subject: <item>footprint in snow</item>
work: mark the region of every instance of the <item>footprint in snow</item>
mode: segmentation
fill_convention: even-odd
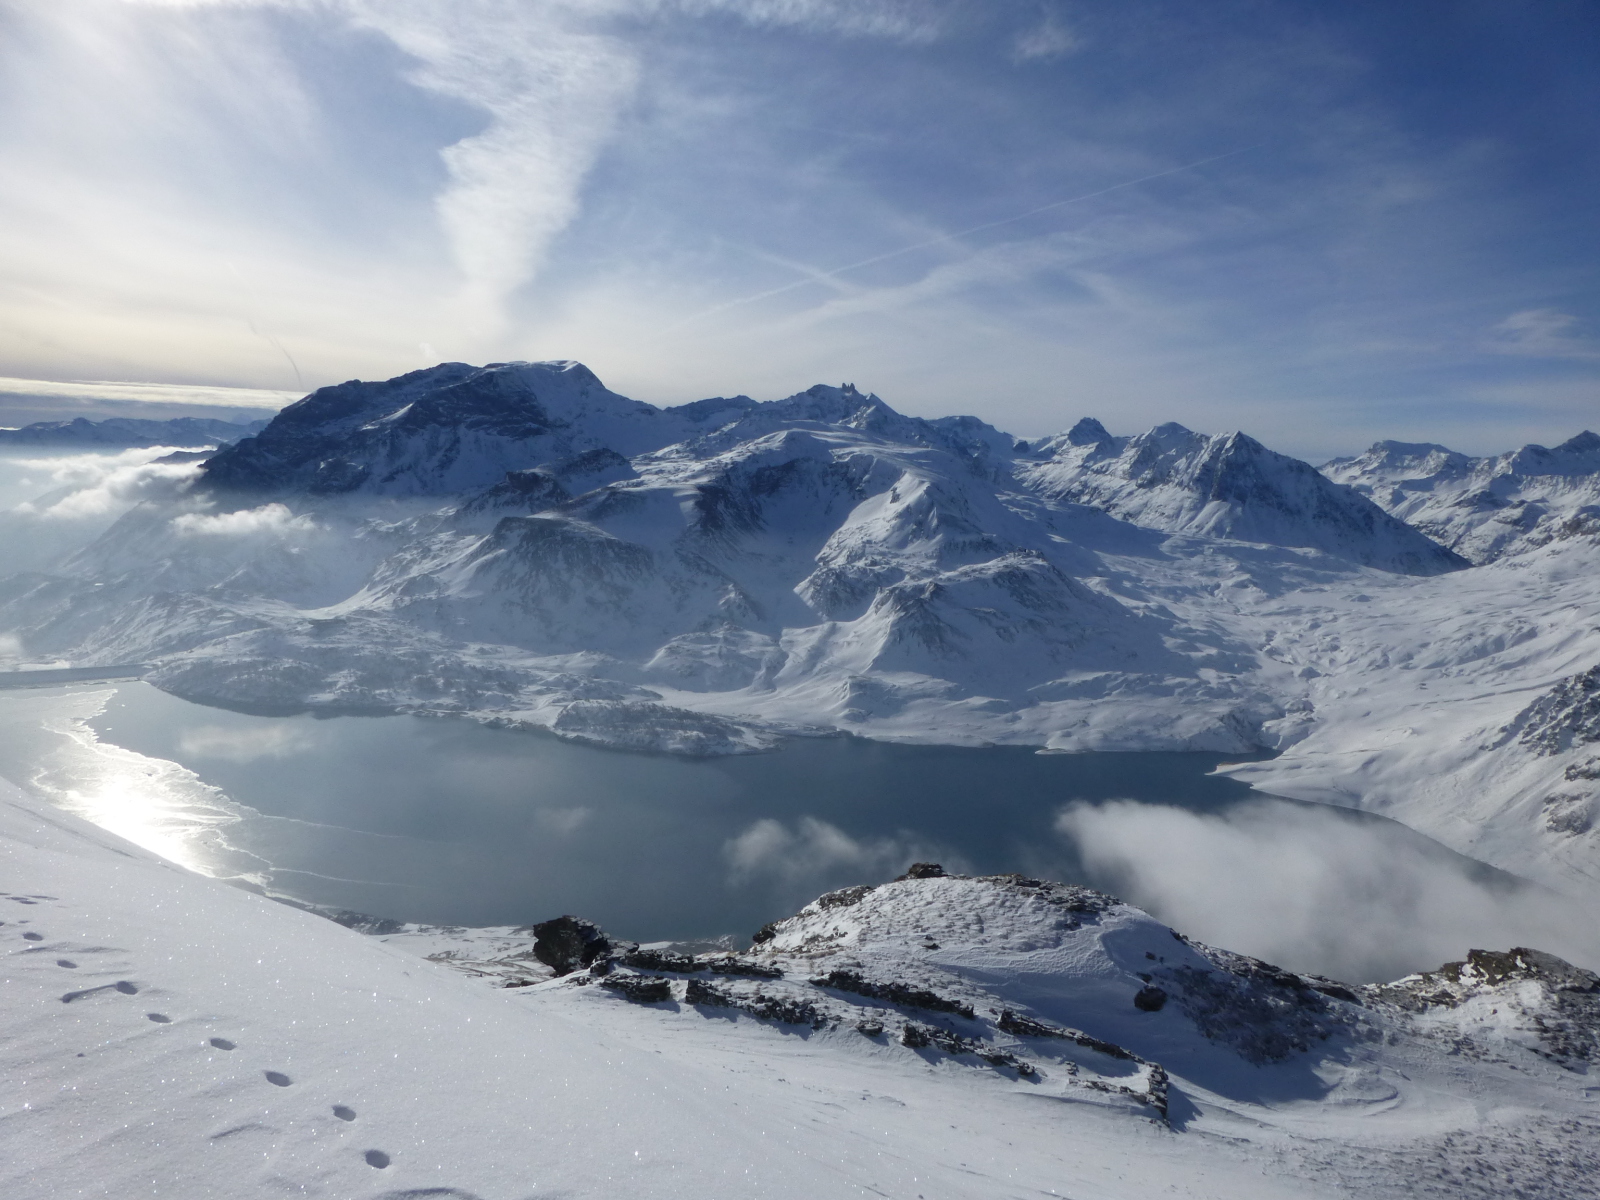
[[[209,1044],[213,1047],[221,1050],[230,1051],[236,1049],[236,1043],[220,1037],[216,1037],[209,1040]]]
[[[118,981],[117,983],[66,993],[61,998],[61,1003],[70,1003],[102,992],[114,990],[122,994],[129,995],[137,994],[139,988],[129,981]]]
[[[343,1105],[335,1105],[332,1109],[333,1115],[339,1119],[346,1122],[350,1122],[356,1119],[356,1112],[352,1109]]]
[[[267,1081],[278,1087],[287,1087],[291,1085],[292,1081],[287,1075],[276,1071],[266,1071],[264,1074]]]
[[[391,1159],[388,1154],[380,1150],[367,1150],[364,1156],[365,1160],[369,1166],[379,1169],[385,1169],[390,1165]]]
[[[22,936],[24,940],[35,941],[35,942],[44,940],[43,935],[35,932],[25,932]]]
[[[151,1012],[153,1013],[147,1013],[147,1019],[153,1022],[161,1024],[171,1023],[171,1018],[163,1014]]]
[[[57,960],[56,965],[63,968],[75,969],[79,965],[72,961],[64,959]]]

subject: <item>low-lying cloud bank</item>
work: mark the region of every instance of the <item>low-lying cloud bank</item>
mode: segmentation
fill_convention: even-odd
[[[1532,945],[1592,968],[1600,966],[1600,938],[1594,914],[1575,901],[1482,867],[1418,835],[1401,838],[1377,827],[1378,819],[1319,806],[1291,807],[1275,801],[1249,802],[1216,814],[1120,801],[1070,807],[1056,820],[1057,831],[1074,842],[1091,879],[1189,935],[1296,969],[1313,970],[1354,982],[1392,979],[1427,966],[1462,958],[1468,949]]]
[[[263,534],[276,535],[313,530],[317,526],[309,516],[295,516],[287,506],[280,503],[270,503],[261,507],[220,513],[186,513],[174,518],[171,524],[178,533],[187,536],[239,537]]]
[[[811,816],[802,816],[791,826],[772,818],[759,819],[725,843],[723,852],[729,868],[729,882],[737,887],[763,886],[799,905],[827,890],[868,881],[880,881],[901,873],[911,861],[941,858],[955,871],[963,865],[928,841],[906,831],[895,836],[857,838],[830,823]]]
[[[199,470],[195,463],[165,463],[154,461],[171,453],[171,447],[151,447],[114,452],[0,457],[0,545],[4,546],[6,574],[47,569],[90,542],[130,508],[144,501],[175,499],[192,481]]]

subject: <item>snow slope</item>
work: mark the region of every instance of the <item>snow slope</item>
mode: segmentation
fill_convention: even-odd
[[[447,712],[613,746],[694,754],[756,752],[788,734],[845,731],[894,740],[1035,745],[1058,751],[1191,749],[1280,755],[1237,772],[1271,792],[1380,810],[1464,852],[1591,898],[1600,895],[1600,835],[1588,732],[1544,742],[1522,736],[1532,705],[1600,662],[1600,539],[1583,531],[1477,569],[1360,494],[1239,434],[1204,436],[1171,424],[1125,439],[1086,419],[1058,438],[1022,443],[972,417],[918,420],[851,386],[817,386],[777,402],[723,397],[665,410],[615,395],[578,363],[439,366],[383,383],[342,383],[287,408],[259,435],[224,450],[50,571],[0,579],[0,623],[32,657],[81,663],[153,662],[152,682],[194,700],[266,710]]]
[[[1485,957],[1363,996],[1180,940],[1146,916],[1097,894],[1019,879],[918,879],[826,896],[774,930],[755,956],[591,955],[596,966],[528,987],[502,988],[339,925],[188,873],[6,787],[0,806],[6,889],[0,896],[0,1050],[9,1087],[0,1103],[0,1186],[8,1197],[243,1196],[411,1197],[662,1196],[1126,1197],[1595,1196],[1600,1170],[1583,1056],[1594,1057],[1594,978],[1528,952]],[[827,1010],[762,1009],[759,990],[802,989]],[[955,1037],[1004,1048],[986,1062]],[[1154,985],[1170,998],[1136,1008],[1133,997]]]
[[[1600,532],[1600,436],[1586,430],[1553,449],[1531,444],[1498,456],[1474,458],[1437,445],[1382,441],[1360,456],[1332,460],[1321,469],[1328,478],[1356,489],[1387,511],[1478,564],[1569,537]]]

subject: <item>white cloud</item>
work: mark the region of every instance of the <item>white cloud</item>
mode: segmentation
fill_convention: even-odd
[[[256,508],[220,513],[186,513],[174,518],[170,524],[179,535],[207,537],[246,537],[262,534],[278,536],[315,530],[316,524],[310,516],[294,514],[285,504],[274,502]]]
[[[735,884],[760,879],[774,880],[787,885],[803,885],[845,873],[859,880],[879,879],[903,869],[918,856],[916,847],[900,838],[855,839],[832,824],[809,816],[800,818],[793,829],[774,819],[760,819],[725,845],[724,852]]]
[[[549,243],[578,213],[580,188],[634,89],[638,71],[634,56],[621,40],[582,29],[582,6],[502,0],[464,0],[446,7],[429,3],[361,2],[351,3],[357,22],[386,36],[420,63],[411,76],[416,84],[483,109],[493,118],[485,132],[459,141],[442,152],[452,181],[437,201],[440,217],[466,281],[468,310],[482,317],[496,316],[507,293],[531,277]]]
[[[506,295],[533,276],[550,244],[578,214],[583,184],[635,93],[641,69],[639,45],[607,32],[604,17],[726,14],[755,25],[798,27],[842,35],[928,40],[937,34],[937,12],[927,4],[830,0],[502,0],[459,0],[446,8],[423,0],[345,0],[357,22],[382,34],[420,62],[411,79],[419,85],[481,108],[493,117],[489,128],[442,151],[452,182],[438,200],[439,216],[467,282],[467,310],[481,319],[499,316]]]
[[[1579,334],[1580,321],[1576,316],[1554,308],[1538,308],[1513,313],[1493,327],[1486,348],[1496,353],[1540,357],[1591,360],[1600,359],[1600,344]]]
[[[924,41],[937,34],[944,5],[907,0],[228,0],[86,0],[15,10],[16,34],[0,50],[3,176],[0,180],[0,357],[15,373],[235,380],[302,391],[354,374],[380,378],[424,365],[421,343],[455,359],[505,358],[507,297],[535,277],[553,242],[579,215],[588,178],[635,96],[652,24],[713,17],[842,36]],[[350,109],[393,97],[393,56],[376,52],[381,39],[410,57],[409,82],[448,101],[422,119],[409,110],[350,152]],[[306,63],[306,43],[343,55],[350,95],[335,98]],[[483,114],[483,128],[453,140],[471,108]],[[401,171],[405,184],[393,187],[373,169]],[[426,158],[441,164],[439,186],[430,186]]]
[[[195,385],[104,381],[55,381],[0,377],[0,395],[88,401],[113,401],[170,405],[174,404],[248,408],[277,409],[300,398],[303,392],[295,391]]]
[[[22,458],[8,460],[16,467],[46,473],[56,487],[44,496],[18,505],[13,511],[54,521],[71,521],[111,516],[145,500],[171,500],[184,490],[200,470],[197,463],[167,464],[150,460],[172,453],[172,447],[138,448],[114,454],[87,454],[50,458]]]
[[[677,0],[677,4],[658,7],[674,7],[688,14],[727,13],[754,25],[769,25],[809,29],[839,35],[889,38],[914,43],[933,41],[943,30],[946,5],[928,0]]]
[[[1475,879],[1462,861],[1418,835],[1399,835],[1337,810],[1268,803],[1245,804],[1218,816],[1128,801],[1095,806],[1077,805],[1063,812],[1056,827],[1073,841],[1095,881],[1200,940],[1303,970],[1315,970],[1354,982],[1383,980],[1464,957],[1467,949],[1532,945],[1592,967],[1600,966],[1600,938],[1581,906],[1531,885],[1516,890]]]
[[[239,728],[205,725],[184,730],[179,736],[178,749],[183,755],[241,763],[266,759],[287,757],[305,750],[315,743],[315,737],[300,724],[278,721],[269,726]]]
[[[1014,57],[1020,61],[1038,61],[1055,59],[1074,52],[1081,45],[1078,37],[1054,13],[1047,14],[1038,25],[1017,37],[1014,47]]]

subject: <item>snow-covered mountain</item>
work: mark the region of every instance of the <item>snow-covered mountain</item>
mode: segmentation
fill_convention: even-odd
[[[588,451],[607,449],[629,456],[680,439],[695,423],[692,413],[664,421],[661,409],[613,394],[582,364],[495,364],[482,369],[451,362],[379,383],[352,382],[322,389],[287,407],[258,435],[207,465],[206,480],[215,488],[284,496],[310,495],[435,496],[454,495],[500,483],[508,471],[569,459]]]
[[[0,784],[0,851],[8,867],[0,904],[0,1059],[8,1084],[0,1188],[7,1197],[242,1196],[659,1196],[803,1198],[859,1194],[984,1200],[997,1195],[1236,1198],[1435,1196],[1575,1200],[1600,1195],[1592,1069],[1600,1060],[1600,979],[1533,949],[1487,952],[1388,985],[1349,987],[1192,942],[1143,913],[1098,892],[1017,876],[957,878],[921,863],[899,881],[832,892],[760,931],[748,952],[630,944],[570,916],[511,931],[425,929],[344,918],[366,934],[185,871]]]
[[[1466,562],[1342,486],[1334,485],[1307,464],[1272,451],[1241,433],[1207,437],[1170,422],[1133,438],[1113,438],[1097,420],[1083,419],[1067,434],[1036,444],[1032,449],[1045,460],[1020,472],[1029,483],[1053,497],[1090,505],[1142,526],[1177,533],[1288,546],[1306,546],[1381,569],[1419,576],[1462,568]]]
[[[1321,470],[1330,479],[1354,488],[1389,512],[1475,563],[1485,563],[1563,538],[1600,533],[1600,436],[1586,430],[1552,449],[1532,444],[1498,456],[1474,458],[1437,445],[1380,441],[1360,456],[1331,460]]]
[[[113,418],[94,420],[80,417],[66,422],[38,422],[14,429],[0,429],[0,447],[71,447],[88,449],[169,446],[181,448],[222,446],[260,432],[269,424],[264,420],[237,423],[207,418],[186,417],[163,420],[132,418]]]
[[[1089,750],[1280,751],[1235,772],[1271,792],[1380,810],[1474,856],[1560,886],[1600,895],[1600,807],[1587,732],[1548,745],[1521,737],[1530,707],[1600,662],[1600,631],[1573,614],[1600,610],[1600,548],[1584,533],[1476,569],[1351,489],[1238,434],[1208,437],[1170,425],[1125,439],[1086,419],[1060,437],[1022,443],[974,418],[912,419],[851,386],[818,386],[776,402],[724,397],[664,410],[615,395],[578,363],[441,365],[384,383],[342,383],[287,408],[260,434],[219,452],[56,569],[0,580],[0,623],[32,656],[85,663],[153,662],[156,684],[193,699],[266,711],[404,711],[460,714],[609,745],[697,754],[759,750],[785,734],[848,731],[875,738]]]

